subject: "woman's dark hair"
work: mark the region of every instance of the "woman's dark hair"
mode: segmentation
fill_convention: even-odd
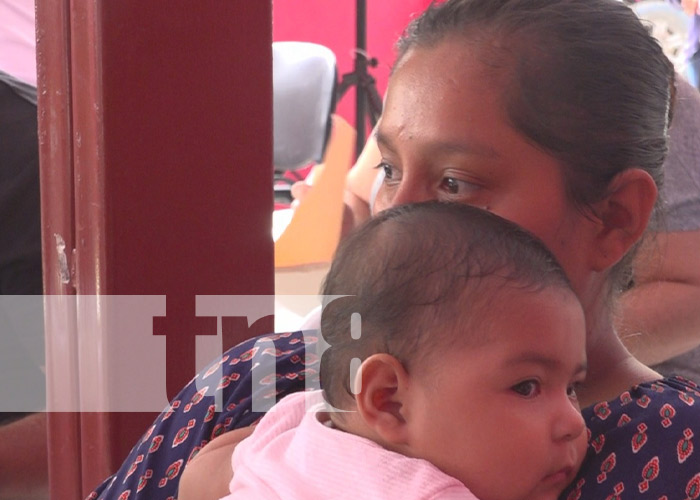
[[[418,356],[429,355],[442,347],[483,341],[488,328],[476,326],[485,317],[484,310],[499,307],[500,300],[493,298],[502,289],[512,289],[533,292],[554,286],[571,292],[567,277],[548,249],[537,239],[513,223],[480,209],[462,204],[433,201],[399,206],[381,213],[347,237],[340,245],[322,288],[324,303],[321,325],[322,336],[331,347],[324,352],[321,362],[321,383],[328,401],[339,409],[345,396],[350,393],[349,366],[353,358],[363,359],[375,353],[391,353],[408,369]],[[361,330],[360,338],[353,338],[351,317],[359,314]],[[453,328],[455,321],[459,321],[459,329]]]
[[[419,17],[412,21],[397,45],[398,62],[414,47],[430,47],[448,38],[461,37],[474,45],[475,51],[493,73],[502,78],[505,111],[513,127],[536,146],[559,160],[563,166],[568,198],[583,209],[607,196],[611,180],[620,172],[631,167],[641,168],[649,173],[660,189],[662,182],[662,167],[667,151],[667,135],[672,113],[675,89],[674,70],[658,43],[629,7],[616,0],[448,0],[441,3],[434,3]],[[624,284],[633,252],[612,271],[611,282],[616,286]]]

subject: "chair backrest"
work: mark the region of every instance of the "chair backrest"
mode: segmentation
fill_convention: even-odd
[[[273,85],[274,165],[276,170],[291,170],[322,161],[331,128],[331,115],[334,111],[337,74],[336,65],[336,58],[333,52],[325,46],[308,42],[273,42]]]

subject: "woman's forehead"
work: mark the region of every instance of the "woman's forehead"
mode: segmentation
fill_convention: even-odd
[[[389,84],[398,73],[405,73],[407,67],[414,76],[426,77],[440,85],[453,85],[462,84],[464,79],[474,80],[474,84],[481,83],[486,87],[492,86],[493,82],[486,81],[493,79],[507,64],[502,55],[509,52],[498,48],[492,43],[484,41],[473,41],[461,36],[452,36],[428,45],[418,45],[411,48],[397,61],[393,69]]]
[[[480,136],[491,135],[486,129],[512,128],[504,110],[503,87],[477,55],[461,44],[445,40],[434,46],[413,48],[406,53],[397,66],[390,80],[382,119],[378,129],[378,138],[387,143],[396,140],[438,139],[446,144],[459,144],[468,135],[470,143],[485,142],[484,147],[489,147],[490,138]]]
[[[526,56],[526,47],[518,47],[516,42],[509,37],[505,38],[494,32],[483,30],[471,30],[458,34],[449,34],[430,43],[417,44],[406,50],[396,62],[392,72],[392,76],[409,61],[422,66],[426,65],[426,59],[448,70],[434,75],[452,77],[462,74],[472,77],[478,74],[479,80],[490,86],[494,83],[488,80],[499,79],[504,74],[508,74],[517,60]]]

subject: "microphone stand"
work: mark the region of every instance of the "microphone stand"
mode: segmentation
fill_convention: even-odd
[[[367,38],[366,21],[367,15],[366,0],[356,0],[356,43],[354,65],[354,70],[342,76],[337,92],[338,100],[354,85],[356,93],[355,120],[356,135],[356,153],[358,157],[364,146],[366,137],[365,128],[368,118],[372,129],[376,124],[382,112],[382,100],[377,90],[375,78],[368,73],[368,67],[375,67],[379,64],[376,58],[368,58],[367,50]]]

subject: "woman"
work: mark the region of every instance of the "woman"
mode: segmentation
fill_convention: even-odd
[[[560,260],[585,308],[587,320],[588,380],[579,393],[593,442],[579,478],[562,497],[598,499],[632,490],[647,491],[650,497],[683,498],[700,485],[700,453],[689,453],[693,437],[700,434],[700,395],[693,384],[665,378],[633,358],[621,343],[612,324],[613,296],[629,282],[629,263],[657,201],[675,87],[673,69],[659,47],[629,9],[615,0],[452,0],[431,8],[411,25],[400,45],[398,59],[389,83],[384,114],[376,134],[386,175],[373,209],[435,198],[460,201],[482,207],[513,221],[539,236]],[[222,431],[247,426],[261,416],[251,408],[250,341],[224,354],[224,375],[238,374],[223,392],[226,410],[217,416],[205,414],[210,398],[181,410],[195,395],[196,387],[185,388],[174,411],[161,416],[106,489],[102,488],[102,498],[116,498],[128,489],[147,498],[164,498],[175,494],[181,468],[196,450]],[[276,339],[278,385],[254,387],[255,394],[280,395],[304,389],[303,378],[314,375],[318,361],[305,352],[300,333]],[[240,430],[214,442],[189,470],[216,476],[209,467],[220,463],[228,467],[232,444],[249,430]]]

